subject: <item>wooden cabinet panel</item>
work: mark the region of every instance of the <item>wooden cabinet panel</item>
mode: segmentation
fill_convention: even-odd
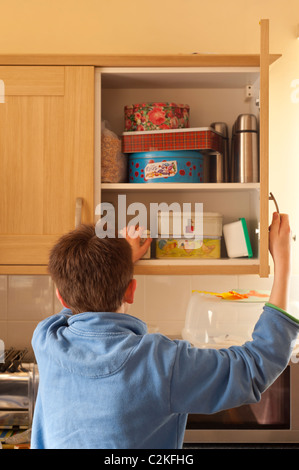
[[[0,108],[0,153],[1,159],[0,186],[0,198],[2,206],[0,217],[0,232],[10,234],[38,233],[42,233],[43,200],[40,196],[43,188],[42,174],[43,170],[43,98],[9,97]]]
[[[259,273],[261,277],[267,277],[269,273],[269,257],[268,250],[269,244],[268,235],[269,219],[268,215],[269,197],[269,67],[270,63],[269,48],[269,20],[261,20],[261,38],[260,43],[261,47],[260,60],[260,179],[261,183],[260,196],[260,271]]]
[[[1,203],[0,224],[0,264],[33,264],[42,265],[47,263],[49,249],[58,235],[74,228],[76,197],[83,198],[82,222],[92,222],[93,215],[94,105],[94,67],[24,67],[24,76],[22,67],[0,67],[0,77],[5,82],[5,103],[0,105],[0,159],[1,163],[0,182],[0,199]],[[22,76],[25,80],[22,89]]]
[[[53,216],[49,218],[45,213],[43,221],[43,232],[53,234],[68,231],[74,227],[76,197],[83,197],[83,203],[82,222],[92,222],[94,213],[93,204],[94,131],[94,75],[93,68],[77,67],[66,67],[65,82],[65,94],[62,107],[60,98],[52,97],[47,102],[45,109],[46,121],[50,123],[45,129],[44,188],[43,196],[45,205]]]
[[[0,66],[0,78],[5,82],[5,96],[41,96],[64,95],[64,67],[52,66],[54,67],[42,66],[38,66],[34,67],[30,66]]]

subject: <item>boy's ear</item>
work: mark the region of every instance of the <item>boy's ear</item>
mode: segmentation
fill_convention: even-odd
[[[56,291],[56,295],[62,305],[66,308],[70,308],[65,302],[62,298],[57,288]]]
[[[136,279],[132,279],[129,284],[125,293],[124,298],[124,302],[131,304],[134,302],[134,296],[137,285],[137,283]]]

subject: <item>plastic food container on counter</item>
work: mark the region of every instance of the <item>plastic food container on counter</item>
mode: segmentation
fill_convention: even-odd
[[[192,234],[194,223],[195,214],[191,212],[189,221],[190,226],[183,228],[183,218],[182,213],[162,212],[158,214],[158,229],[159,237],[156,241],[156,258],[192,258],[215,259],[219,259],[221,255],[222,218],[220,213],[203,213],[203,238],[198,238],[184,237],[188,232]],[[177,226],[181,223],[181,233],[178,233]],[[175,219],[180,218],[179,224]]]
[[[190,109],[189,105],[163,102],[151,102],[149,103],[144,103],[129,105],[125,106],[124,110],[125,122],[125,130],[130,132],[133,131],[147,131],[161,129],[166,129],[189,128],[189,113]]]
[[[129,157],[129,183],[149,183],[153,182],[158,183],[183,183],[187,182],[192,183],[199,183],[203,182],[203,157],[201,153],[197,151],[189,151],[149,152],[132,153]]]
[[[233,345],[242,345],[243,343],[252,339],[252,333],[255,325],[262,312],[264,303],[269,300],[269,291],[260,291],[258,292],[246,290],[239,291],[241,293],[253,293],[247,299],[239,300],[226,300],[220,297],[206,293],[193,292],[190,298],[186,312],[185,323],[182,333],[182,337],[196,347],[205,348],[212,348],[216,349],[229,347]]]

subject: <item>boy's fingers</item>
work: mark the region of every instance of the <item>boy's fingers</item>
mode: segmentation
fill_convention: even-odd
[[[272,221],[270,226],[269,227],[269,231],[274,229],[275,230],[279,230],[280,222],[280,214],[276,212],[274,212],[272,216]]]
[[[152,239],[151,238],[147,238],[143,244],[141,245],[142,249],[143,252],[144,250],[144,254],[146,252],[150,245],[152,241]]]
[[[272,223],[270,227],[269,226],[269,231],[273,234],[280,234],[285,235],[289,234],[290,237],[292,234],[290,226],[289,218],[289,214],[282,214],[274,213]],[[296,236],[292,238],[295,240]]]
[[[138,237],[138,232],[135,227],[134,225],[129,225],[128,228],[128,235],[130,238],[134,238],[134,239]]]
[[[289,220],[289,215],[287,214],[281,214],[280,219],[280,223],[279,230],[285,232],[291,232],[291,230]]]
[[[281,226],[288,227],[289,227],[289,215],[287,214],[281,214]]]

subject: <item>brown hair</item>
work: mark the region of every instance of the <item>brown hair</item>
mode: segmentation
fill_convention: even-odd
[[[124,238],[97,238],[94,225],[81,225],[80,227],[61,237],[51,251],[49,261],[48,270],[62,298],[74,313],[90,311],[102,312],[106,311],[115,312],[121,306],[126,290],[133,275],[133,267],[131,247]]]

